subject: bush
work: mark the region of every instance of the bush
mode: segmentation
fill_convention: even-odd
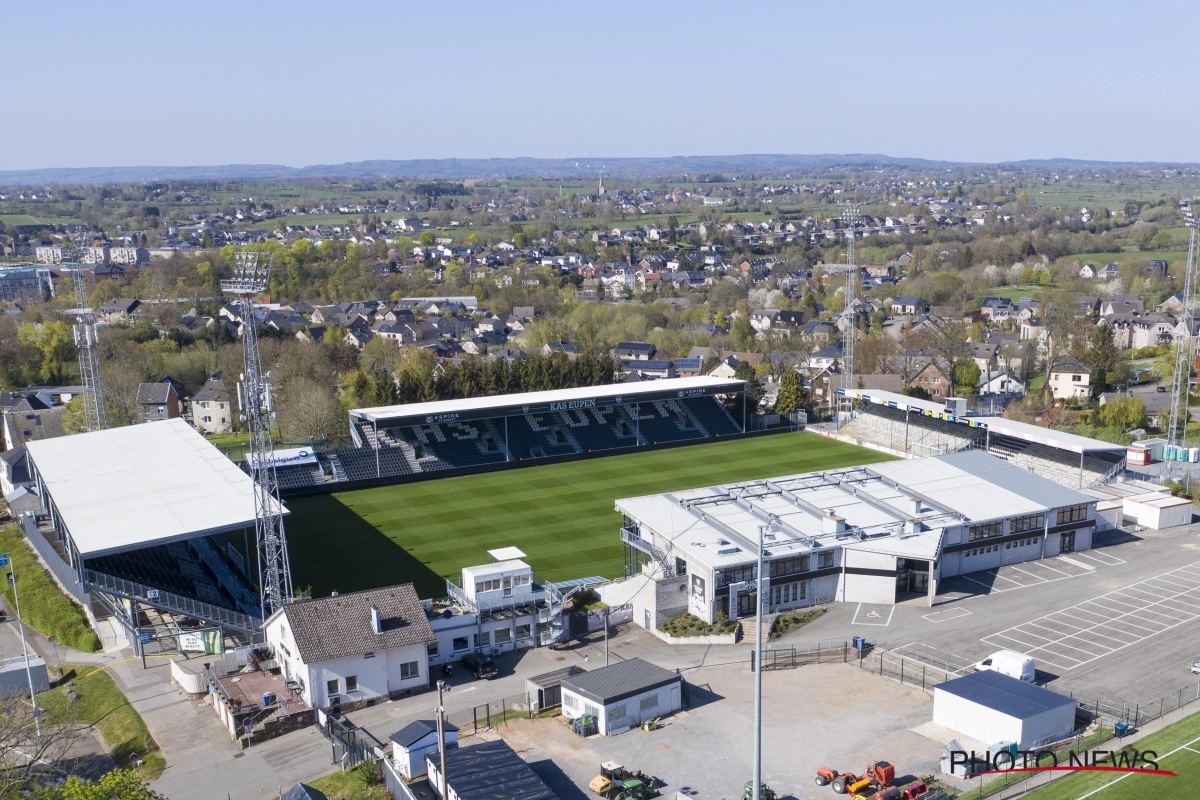
[[[670,618],[659,624],[658,629],[671,636],[678,637],[727,634],[736,631],[739,623],[729,621],[725,613],[717,613],[712,624],[707,623],[697,617],[688,613],[684,613]]]
[[[83,609],[62,591],[52,577],[38,561],[32,548],[19,525],[11,525],[0,531],[0,552],[9,552],[20,593],[22,619],[43,635],[55,638],[57,642],[83,652],[94,652],[100,649],[99,639],[92,630]],[[3,593],[10,606],[15,609],[13,587],[4,582]]]
[[[781,636],[799,628],[820,617],[825,613],[826,608],[816,608],[803,611],[780,615],[773,624],[771,630],[771,636]]]

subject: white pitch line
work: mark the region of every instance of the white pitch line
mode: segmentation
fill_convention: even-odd
[[[1127,773],[1110,782],[1087,793],[1076,799],[1078,800],[1084,800],[1113,785],[1137,773]],[[1160,759],[1168,757],[1177,753],[1184,749],[1192,749],[1188,746],[1200,741],[1200,737],[1197,738],[1159,757]]]

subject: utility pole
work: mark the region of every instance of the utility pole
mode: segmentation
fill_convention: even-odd
[[[268,290],[273,256],[267,253],[240,252],[235,255],[236,260],[233,278],[221,282],[221,289],[238,297],[243,345],[243,370],[238,385],[238,402],[250,435],[250,471],[254,486],[261,614],[264,620],[293,599],[292,583],[274,455],[271,421],[275,416],[270,372],[264,372],[258,342],[253,297]]]
[[[445,752],[444,723],[445,713],[442,693],[450,691],[450,686],[446,681],[438,680],[437,685],[439,700],[436,716],[441,780],[441,800],[447,800],[447,779],[445,759]]]
[[[0,554],[0,567],[7,566],[9,570],[7,576],[8,583],[13,587],[14,595],[14,603],[19,625],[28,683],[37,735],[41,737],[40,724],[40,711],[38,707],[32,681],[31,669],[29,665],[29,654],[25,635],[25,631],[20,609],[18,592],[15,574],[15,566],[8,553]]]
[[[85,282],[79,269],[73,271],[73,280],[77,307],[71,311],[76,317],[74,333],[79,359],[81,377],[84,387],[83,397],[85,416],[85,429],[89,432],[101,430],[107,428],[107,418],[103,395],[103,385],[100,368],[100,357],[97,350],[98,340],[92,309],[88,308]]]
[[[752,800],[761,800],[762,720],[762,612],[764,599],[762,589],[764,526],[760,525],[758,529],[759,536],[758,541],[756,585],[756,625],[755,644],[754,725],[753,748],[754,752]]]

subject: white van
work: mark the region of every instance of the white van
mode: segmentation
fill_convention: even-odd
[[[1006,650],[1002,650],[994,653],[974,665],[977,671],[991,670],[1025,682],[1035,682],[1035,662],[1033,658],[1017,652]]]

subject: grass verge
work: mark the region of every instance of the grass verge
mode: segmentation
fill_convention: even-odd
[[[81,718],[96,728],[119,767],[129,766],[131,753],[137,753],[146,764],[137,771],[146,780],[154,780],[161,775],[166,766],[166,761],[149,732],[143,720],[107,672],[88,665],[64,665],[65,681],[58,686],[40,695],[39,702],[50,714],[61,714],[67,703],[66,689],[73,689],[78,695],[73,709]]]
[[[796,432],[613,456],[288,500],[287,537],[296,587],[312,586],[314,597],[412,581],[420,597],[445,597],[445,578],[458,578],[462,567],[489,562],[486,550],[511,544],[521,548],[540,576],[552,581],[595,575],[613,578],[624,574],[623,552],[618,533],[622,518],[614,509],[615,499],[890,460],[890,456],[811,433]]]
[[[14,524],[0,530],[0,552],[7,552],[10,556],[20,594],[22,619],[43,635],[55,638],[57,642],[83,652],[94,652],[100,650],[100,641],[91,629],[83,609],[64,593],[38,560],[21,527]],[[13,588],[4,581],[3,593],[10,608],[15,608]]]
[[[778,616],[771,627],[771,636],[780,636],[798,629],[820,617],[826,612],[826,608],[816,608],[798,612],[785,614]]]
[[[737,630],[739,623],[729,621],[724,614],[718,613],[711,624],[688,613],[683,613],[667,619],[658,625],[658,629],[673,637],[680,637],[710,635],[722,635],[732,633]]]
[[[329,800],[391,800],[391,796],[383,783],[373,784],[369,783],[364,773],[358,769],[349,769],[344,774],[339,770],[312,781],[308,785],[324,793]]]

